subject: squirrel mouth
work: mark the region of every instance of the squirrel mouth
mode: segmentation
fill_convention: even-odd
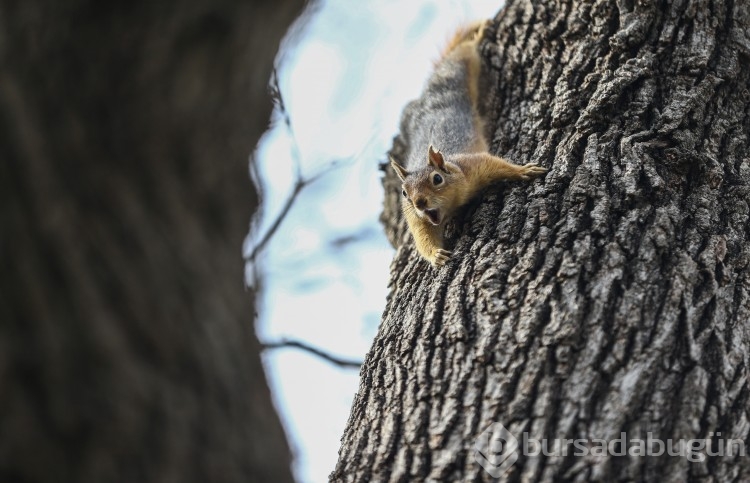
[[[430,222],[434,225],[439,225],[440,223],[440,214],[438,209],[425,209],[424,212],[427,216],[428,217]]]

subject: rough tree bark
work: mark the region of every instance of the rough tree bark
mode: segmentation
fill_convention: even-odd
[[[750,10],[746,1],[517,0],[508,2],[488,29],[482,46],[487,82],[485,96],[493,151],[520,163],[537,163],[551,170],[541,182],[507,185],[489,191],[455,222],[448,244],[455,249],[453,262],[437,270],[418,258],[400,216],[398,179],[387,172],[384,224],[397,252],[391,268],[391,289],[380,329],[361,371],[361,382],[343,438],[339,461],[331,477],[336,481],[480,481],[493,479],[475,460],[475,440],[493,422],[502,423],[515,437],[616,440],[625,431],[628,438],[695,439],[740,439],[748,446],[750,339],[750,138]],[[694,463],[681,456],[574,457],[571,447],[568,456],[519,456],[502,478],[513,481],[750,481],[750,457],[712,457]],[[397,137],[392,153],[398,160],[405,147]]]
[[[2,215],[0,305],[0,482],[210,482],[292,481],[289,450],[266,384],[253,325],[253,293],[243,288],[242,244],[258,196],[248,178],[248,156],[267,125],[272,105],[266,88],[280,39],[303,5],[303,0],[271,1],[96,2],[91,0],[0,2],[0,211]]]

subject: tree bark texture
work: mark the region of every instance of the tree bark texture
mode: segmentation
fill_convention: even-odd
[[[448,246],[455,258],[440,270],[419,259],[399,211],[399,181],[391,171],[385,175],[384,227],[397,251],[391,267],[390,293],[379,332],[361,370],[361,382],[343,438],[333,481],[492,481],[475,459],[475,440],[495,421],[518,438],[554,438],[615,440],[625,431],[628,438],[714,439],[739,439],[749,448],[750,342],[750,8],[747,1],[510,0],[488,28],[481,46],[485,73],[484,103],[492,151],[520,164],[537,163],[551,170],[540,182],[507,184],[488,191],[448,228]],[[573,456],[573,447],[567,456],[520,456],[501,478],[512,481],[750,481],[750,456],[717,456],[694,462],[679,456]],[[406,146],[398,136],[391,153],[398,161]]]
[[[289,449],[266,385],[253,325],[253,293],[244,289],[242,246],[258,197],[248,178],[248,157],[268,123],[272,105],[266,88],[280,39],[303,5],[302,0],[247,2],[194,0],[182,2],[39,1],[0,3],[0,205],[2,213],[0,311],[0,482],[209,482],[292,481]]]

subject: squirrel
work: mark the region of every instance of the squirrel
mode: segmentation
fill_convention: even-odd
[[[421,97],[406,106],[401,121],[401,133],[409,148],[406,158],[406,166],[402,166],[391,157],[391,164],[402,183],[402,209],[419,254],[435,266],[443,266],[453,254],[444,248],[443,235],[446,220],[489,185],[501,180],[529,180],[547,173],[546,169],[535,164],[517,165],[488,152],[488,143],[484,136],[484,121],[478,110],[480,65],[479,45],[487,22],[479,22],[471,26],[462,28],[454,35],[438,61]]]

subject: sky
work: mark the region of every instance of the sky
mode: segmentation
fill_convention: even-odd
[[[385,304],[389,270],[394,251],[386,239],[378,219],[382,208],[383,193],[378,165],[384,161],[398,128],[401,111],[407,102],[419,96],[434,61],[454,30],[465,23],[494,16],[503,2],[486,0],[463,1],[387,0],[369,1],[321,0],[309,16],[293,25],[277,60],[278,84],[289,122],[277,112],[273,126],[260,141],[254,156],[262,203],[259,219],[255,220],[245,246],[246,255],[276,220],[298,177],[308,179],[324,173],[300,193],[268,245],[246,269],[250,286],[258,279],[258,319],[255,328],[262,343],[291,337],[343,358],[363,360],[376,333]],[[341,438],[359,382],[357,369],[343,369],[296,349],[277,349],[264,352],[263,359],[271,390],[293,452],[295,478],[302,483],[325,482],[336,465]]]

